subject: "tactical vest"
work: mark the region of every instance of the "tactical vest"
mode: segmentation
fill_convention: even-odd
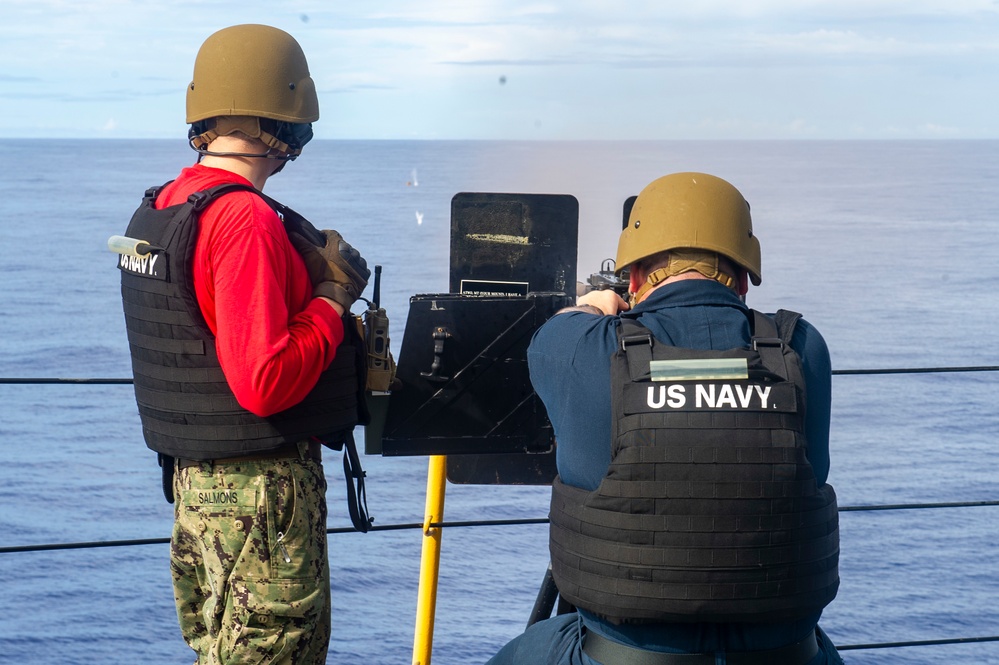
[[[611,464],[598,489],[589,491],[564,484],[557,477],[553,485],[550,544],[553,573],[559,592],[568,602],[615,622],[779,622],[805,617],[822,609],[835,597],[838,587],[838,515],[835,493],[829,484],[818,487],[805,453],[805,386],[799,358],[789,345],[799,314],[781,311],[775,320],[751,310],[752,341],[750,347],[719,351],[685,349],[661,344],[639,323],[623,318],[618,333],[619,348],[611,358],[613,432]]]
[[[122,254],[119,260],[123,304],[134,378],[134,389],[147,447],[171,457],[199,460],[263,453],[313,436],[339,450],[363,415],[364,347],[353,321],[344,318],[345,337],[329,367],[322,373],[314,389],[297,405],[268,417],[259,417],[239,405],[219,365],[214,337],[203,317],[193,287],[193,260],[199,216],[213,200],[231,191],[253,191],[281,215],[286,227],[308,237],[316,230],[303,217],[249,186],[229,182],[191,195],[185,203],[157,210],[154,204],[161,187],[147,190],[126,231],[128,237],[144,240],[157,249],[140,259]]]

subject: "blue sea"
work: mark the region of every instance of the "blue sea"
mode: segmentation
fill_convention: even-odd
[[[657,176],[676,171],[707,171],[732,181],[750,201],[764,256],[764,285],[749,291],[748,304],[765,311],[787,308],[802,312],[825,335],[835,369],[978,366],[999,366],[999,141],[868,142],[570,142],[316,141],[265,189],[324,228],[336,228],[372,262],[383,266],[382,300],[392,320],[392,346],[398,355],[411,294],[447,292],[450,199],[460,191],[572,193],[580,203],[579,275],[594,272],[615,250],[623,201]],[[195,155],[179,140],[7,140],[0,174],[0,377],[130,377],[115,258],[105,240],[123,231],[145,188],[171,179]],[[127,385],[0,385],[0,546],[168,537],[173,513],[161,494],[156,456],[143,445],[132,389]],[[830,478],[843,506],[999,500],[999,373],[981,372],[834,377]],[[842,587],[821,625],[840,645],[999,636],[999,506],[842,513]],[[0,661],[14,663],[186,663],[194,659],[177,630],[168,566],[168,545],[0,553]],[[548,561],[546,525],[448,529],[443,537],[433,662],[439,665],[481,663],[524,628]],[[400,664],[411,663],[421,538],[419,530],[330,535],[334,622],[329,663]],[[378,524],[423,522],[427,458],[365,456],[369,507]],[[448,485],[446,520],[546,517],[548,490],[542,487]],[[850,664],[999,663],[999,642],[844,651]],[[328,455],[330,527],[349,526],[339,459]]]

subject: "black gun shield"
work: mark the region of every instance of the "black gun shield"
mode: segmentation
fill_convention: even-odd
[[[578,202],[568,195],[461,193],[452,199],[451,294],[421,295],[412,298],[396,374],[404,386],[391,397],[383,442],[384,455],[447,454],[449,481],[457,483],[498,484],[547,484],[555,475],[553,436],[543,405],[534,393],[527,373],[526,350],[534,331],[557,310],[574,302],[566,290],[575,286]]]
[[[557,310],[569,303],[566,295],[544,293],[521,298],[472,298],[451,294],[413,296],[397,372],[402,388],[393,391],[383,437],[383,452],[387,455],[419,454],[544,453],[551,448],[551,434],[547,416],[530,383],[525,352],[535,330]]]
[[[564,292],[575,288],[578,223],[578,201],[569,195],[479,193],[458,193],[452,199],[451,225],[450,292],[471,295],[524,295],[528,292]]]

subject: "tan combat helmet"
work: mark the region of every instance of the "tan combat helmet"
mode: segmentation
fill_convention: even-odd
[[[646,186],[638,196],[630,213],[628,225],[622,232],[619,240],[615,269],[619,273],[636,262],[661,252],[672,250],[704,250],[725,256],[748,271],[754,285],[761,284],[761,253],[759,241],[753,234],[749,205],[738,190],[725,180],[708,174],[687,172],[663,176]]]
[[[187,89],[187,122],[192,124],[192,145],[201,152],[213,138],[239,130],[294,158],[312,135],[311,123],[319,119],[319,107],[315,84],[310,75],[306,58],[298,42],[285,31],[265,25],[245,24],[225,28],[211,35],[201,46],[195,62],[193,79]]]

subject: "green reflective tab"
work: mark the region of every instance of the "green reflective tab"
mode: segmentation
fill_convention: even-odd
[[[744,358],[716,358],[714,359],[657,360],[650,361],[650,372],[652,381],[677,381],[700,380],[729,379],[748,379],[748,361]]]
[[[184,490],[182,494],[182,505],[191,506],[216,507],[231,507],[235,506],[246,507],[256,506],[256,489],[221,489]]]

